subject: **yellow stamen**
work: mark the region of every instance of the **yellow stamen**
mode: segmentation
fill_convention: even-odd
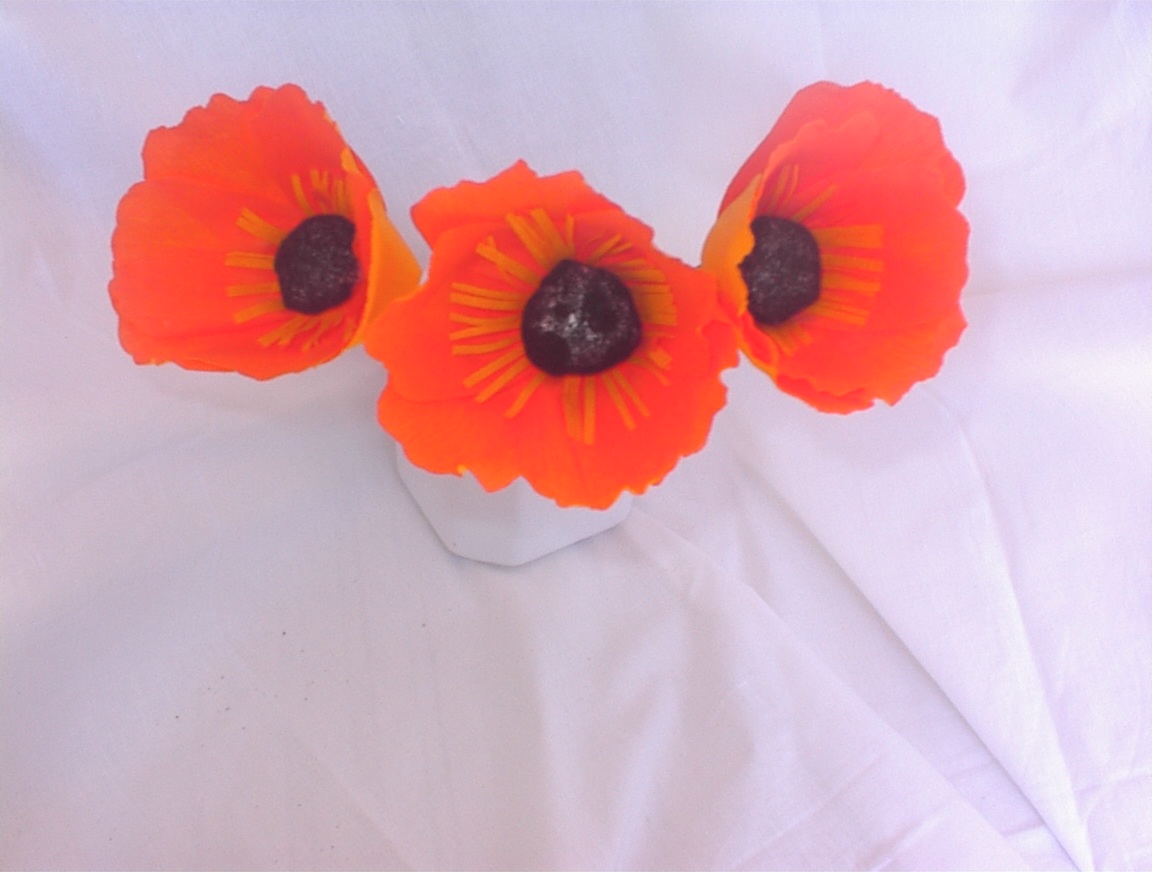
[[[544,382],[547,377],[546,373],[539,370],[522,390],[514,402],[505,413],[505,416],[510,419],[516,416],[524,407],[537,388]]]
[[[300,332],[308,326],[310,319],[306,316],[297,313],[292,318],[258,338],[258,342],[263,348],[275,344],[285,345]]]
[[[496,318],[467,316],[456,313],[450,313],[448,318],[452,321],[474,325],[454,331],[449,334],[449,339],[454,341],[518,329],[520,322],[519,315]]]
[[[516,326],[519,322],[519,316],[502,316],[496,317],[484,315],[470,315],[458,312],[450,312],[448,316],[449,320],[455,323],[460,323],[472,325],[484,325],[495,322],[506,323],[510,326]]]
[[[879,259],[830,254],[821,254],[821,261],[822,267],[827,270],[844,269],[856,269],[875,272],[883,271],[883,261]]]
[[[671,299],[642,299],[635,300],[642,322],[650,324],[665,326],[675,326],[677,322],[676,312]]]
[[[659,283],[666,282],[666,278],[661,271],[653,267],[643,259],[633,258],[617,262],[612,265],[613,272],[623,280],[629,282]]]
[[[667,386],[671,383],[667,376],[662,370],[662,368],[643,356],[633,356],[632,362],[646,371],[652,374],[662,386]]]
[[[291,182],[295,198],[298,206],[306,215],[313,215],[314,211],[306,195],[303,183],[299,175],[294,173],[291,177]]]
[[[572,235],[574,228],[574,215],[566,215],[566,222],[567,238],[561,235],[559,229],[549,214],[542,207],[531,210],[530,214],[537,225],[541,234],[554,253],[561,259],[573,257],[575,253]]]
[[[583,417],[582,440],[585,444],[592,444],[594,440],[595,428],[595,389],[596,379],[586,377],[583,381]]]
[[[542,274],[508,255],[497,248],[493,238],[489,237],[489,239],[477,246],[476,251],[478,255],[494,264],[503,275],[510,275],[534,287],[539,284]]]
[[[538,265],[545,269],[549,269],[560,260],[573,257],[575,252],[570,240],[565,240],[549,214],[543,208],[537,208],[530,211],[528,217],[514,214],[505,215],[505,219],[509,226],[525,246]],[[572,222],[572,216],[568,216],[568,221]]]
[[[770,214],[778,212],[785,201],[791,197],[795,190],[798,181],[799,169],[797,164],[779,169],[772,195],[765,203],[764,209],[765,213]]]
[[[843,301],[824,296],[806,309],[804,314],[817,317],[823,317],[858,325],[863,325],[867,320],[870,313],[868,309]]]
[[[450,302],[475,308],[498,311],[520,311],[523,307],[523,302],[508,300],[499,300],[459,293],[449,293]]]
[[[786,355],[794,354],[799,348],[811,342],[811,334],[794,321],[768,328],[766,332],[773,336]]]
[[[518,345],[474,372],[462,381],[465,387],[471,388],[495,373],[514,362],[524,354],[523,349]]]
[[[324,334],[336,326],[343,318],[343,314],[340,310],[336,310],[325,313],[315,320],[313,326],[313,334],[304,342],[303,350],[307,351],[320,341]],[[345,332],[347,337],[348,332],[347,327]]]
[[[274,254],[236,251],[227,254],[224,261],[226,266],[254,269],[265,269],[270,270],[274,268]]]
[[[789,217],[793,222],[799,223],[808,217],[819,208],[835,193],[836,189],[835,185],[831,185],[826,188],[811,201],[806,205],[792,213]]]
[[[550,264],[548,247],[527,218],[511,213],[505,216],[505,220],[514,233],[521,241],[532,257],[541,267],[547,268]]]
[[[617,410],[627,430],[635,429],[636,423],[634,418],[628,409],[619,388],[615,383],[612,377],[615,371],[609,370],[602,379],[610,399]]]
[[[498,300],[524,301],[526,296],[523,292],[489,288],[471,284],[456,282],[451,285],[453,290],[460,291],[477,296]]]
[[[661,282],[629,282],[628,286],[643,322],[647,324],[674,326],[677,322],[676,308],[668,285],[661,275]]]
[[[859,279],[838,273],[826,273],[821,280],[822,289],[833,289],[854,291],[870,295],[878,292],[881,286],[880,281]]]
[[[233,297],[259,295],[278,295],[280,291],[278,282],[262,282],[258,283],[232,285],[226,288],[227,295]]]
[[[671,364],[671,355],[664,349],[656,347],[648,350],[647,355],[652,362],[663,369],[668,369]]]
[[[244,207],[236,223],[238,227],[259,239],[273,245],[278,245],[288,233],[284,230],[262,218],[250,209]]]
[[[607,375],[609,380],[615,383],[629,398],[642,416],[647,417],[651,414],[646,405],[621,370],[619,368],[608,371]]]
[[[487,400],[506,385],[514,378],[526,369],[530,364],[526,357],[521,357],[505,370],[482,390],[475,398],[477,402],[483,402]]]
[[[615,234],[604,242],[590,255],[586,259],[587,263],[595,264],[606,256],[620,254],[632,247],[626,241],[620,248],[616,248],[617,244],[621,242],[621,238],[620,234]]]
[[[238,323],[243,323],[261,316],[275,312],[283,311],[283,304],[278,300],[269,300],[260,302],[238,312],[233,315],[233,320]]]
[[[568,249],[575,252],[574,232],[575,224],[575,219],[572,214],[568,214],[565,219],[564,240]]]
[[[330,177],[327,171],[319,171],[313,168],[309,174],[312,187],[314,191],[321,195],[321,199],[325,201],[329,201],[329,181]]]
[[[346,183],[344,179],[338,177],[333,184],[333,205],[336,212],[351,219],[352,214],[351,205],[348,196]]]
[[[520,336],[514,335],[490,342],[475,344],[456,344],[452,346],[451,353],[454,355],[467,355],[487,353],[498,351],[520,342]]]
[[[844,226],[810,229],[821,249],[836,247],[853,248],[881,248],[883,243],[882,239],[883,233],[881,225],[851,225]]]
[[[582,429],[580,425],[581,393],[581,376],[565,376],[562,385],[562,400],[565,418],[566,432],[570,438],[578,440],[582,434]]]

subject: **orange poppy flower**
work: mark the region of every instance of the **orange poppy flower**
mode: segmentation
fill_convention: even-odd
[[[944,145],[938,122],[895,93],[871,82],[845,87],[823,81],[800,91],[730,184],[703,251],[702,266],[716,275],[724,308],[737,326],[742,350],[783,389],[823,411],[847,412],[870,407],[877,398],[894,404],[916,382],[933,376],[966,325],[958,299],[966,278],[967,223],[957,209],[965,187],[960,167]]]
[[[421,268],[388,219],[374,179],[346,144],[321,103],[313,103],[297,85],[258,88],[242,103],[219,93],[204,107],[192,108],[177,127],[152,130],[143,146],[144,178],[121,199],[112,241],[114,260],[109,292],[120,319],[120,342],[138,363],[174,362],[189,369],[235,371],[261,379],[304,369],[333,358],[359,338],[363,326],[392,297],[416,288]]]
[[[662,479],[682,457],[701,448],[726,395],[719,373],[737,361],[734,335],[719,310],[713,277],[655,250],[649,228],[588,187],[578,172],[539,177],[521,161],[490,180],[431,191],[412,211],[416,225],[432,247],[427,283],[416,293],[397,302],[368,332],[365,347],[389,369],[389,381],[377,407],[381,424],[400,441],[412,462],[432,472],[459,474],[470,470],[488,491],[502,488],[521,475],[541,494],[564,506],[609,507],[624,490],[639,493]]]

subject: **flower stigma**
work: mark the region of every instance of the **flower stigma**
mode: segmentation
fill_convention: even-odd
[[[769,326],[780,324],[815,302],[819,296],[821,280],[821,263],[818,243],[810,231],[801,224],[782,218],[762,215],[755,218],[750,225],[755,241],[752,250],[738,265],[748,290],[748,310],[759,325]]]
[[[355,225],[342,215],[322,214],[309,217],[296,226],[281,242],[274,257],[274,269],[277,275],[284,307],[300,313],[314,315],[340,305],[349,299],[360,274],[360,266],[352,250]]]
[[[628,359],[641,341],[641,318],[631,294],[624,282],[610,271],[565,258],[560,261],[543,279],[524,307],[521,323],[521,336],[527,358],[539,369],[551,375],[592,374],[604,371]]]

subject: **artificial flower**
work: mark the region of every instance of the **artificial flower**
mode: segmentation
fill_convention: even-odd
[[[563,506],[609,507],[624,490],[639,493],[662,479],[682,457],[701,448],[726,394],[719,372],[737,362],[734,333],[719,310],[713,277],[654,249],[651,229],[593,190],[576,171],[541,178],[520,161],[488,181],[432,191],[412,209],[414,221],[432,248],[427,281],[416,293],[399,301],[368,331],[365,348],[387,366],[390,378],[377,406],[381,423],[402,444],[411,462],[432,472],[458,474],[470,470],[487,490],[497,490],[522,476],[536,491]]]
[[[876,399],[894,404],[916,382],[933,376],[966,325],[958,300],[966,278],[967,223],[957,208],[965,189],[961,168],[945,146],[937,120],[892,91],[870,82],[848,87],[822,82],[801,90],[731,182],[703,250],[702,266],[717,276],[723,307],[737,326],[742,351],[783,389],[823,411],[847,412],[870,407]]]
[[[109,292],[120,319],[120,342],[138,363],[174,362],[189,369],[237,371],[260,380],[307,368],[331,359],[361,337],[363,327],[393,297],[411,291],[419,283],[420,267],[386,216],[384,202],[370,173],[347,145],[321,103],[313,103],[298,85],[257,88],[245,102],[217,93],[205,107],[192,108],[177,127],[152,130],[143,148],[144,178],[121,199],[112,244],[114,260]]]

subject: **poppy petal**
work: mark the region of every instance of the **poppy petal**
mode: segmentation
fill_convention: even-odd
[[[718,373],[736,362],[734,334],[719,312],[714,279],[652,248],[652,230],[588,187],[578,172],[540,178],[521,161],[485,183],[466,182],[433,192],[413,208],[414,221],[433,247],[427,280],[417,293],[394,302],[387,317],[372,324],[365,347],[389,369],[389,382],[377,406],[381,424],[402,444],[411,462],[436,473],[472,472],[486,489],[495,490],[520,477],[559,504],[607,508],[625,491],[639,493],[664,478],[681,457],[700,449],[727,394]],[[628,290],[643,322],[639,343],[625,361],[589,374],[550,374],[532,364],[520,335],[525,303],[560,260],[572,260],[612,272]]]

